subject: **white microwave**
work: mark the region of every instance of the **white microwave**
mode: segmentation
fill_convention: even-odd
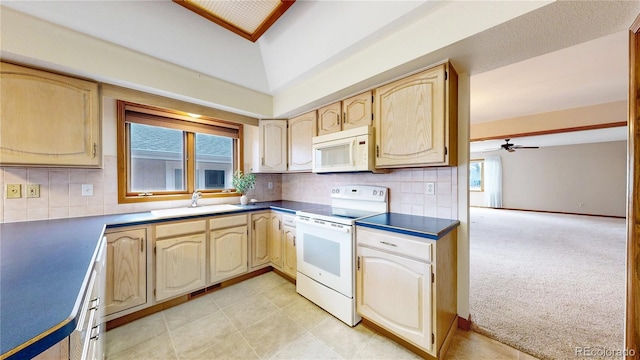
[[[375,158],[374,129],[372,126],[361,127],[313,137],[312,141],[313,145],[313,161],[312,172],[317,173],[344,172],[361,172],[365,171],[374,172],[379,172],[375,168]]]

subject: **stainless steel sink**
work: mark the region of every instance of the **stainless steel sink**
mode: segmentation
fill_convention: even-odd
[[[222,212],[231,211],[243,209],[239,206],[228,204],[221,204],[219,205],[209,205],[194,207],[172,208],[168,209],[154,210],[151,211],[151,214],[156,217],[170,217],[190,215],[206,214],[210,213],[212,214]]]

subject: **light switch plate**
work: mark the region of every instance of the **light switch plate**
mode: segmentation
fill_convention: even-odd
[[[40,196],[40,185],[38,184],[27,184],[26,189],[26,197],[29,198],[39,198]]]
[[[434,195],[435,193],[435,183],[433,182],[426,182],[426,194],[430,195]]]
[[[22,197],[21,190],[21,184],[7,184],[6,187],[6,198],[9,199],[21,198]]]

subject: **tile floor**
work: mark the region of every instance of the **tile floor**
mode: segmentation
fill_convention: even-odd
[[[109,331],[106,337],[106,352],[108,360],[135,359],[419,359],[419,357],[386,338],[361,325],[350,328],[295,292],[295,285],[273,272],[270,272],[203,296],[188,302],[127,324]],[[449,349],[447,359],[535,359],[512,348],[472,332],[458,330]]]

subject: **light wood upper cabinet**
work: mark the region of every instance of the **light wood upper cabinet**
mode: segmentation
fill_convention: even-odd
[[[372,92],[369,91],[344,100],[340,102],[334,103],[318,109],[318,135],[327,134],[363,126],[368,126],[372,124]]]
[[[259,120],[259,127],[260,161],[257,172],[285,172],[287,169],[287,120]]]
[[[296,228],[291,226],[283,225],[282,237],[284,253],[283,258],[283,266],[282,268],[283,272],[295,279],[296,278],[297,268],[296,240]]]
[[[281,271],[283,264],[283,253],[282,230],[282,222],[280,214],[273,212],[270,214],[268,234],[269,254],[270,261],[273,266]]]
[[[341,123],[341,103],[337,102],[318,109],[318,135],[322,135],[337,132],[342,129]]]
[[[372,92],[371,91],[343,100],[342,103],[343,119],[342,130],[346,130],[359,127],[372,125],[373,120],[372,115]]]
[[[270,259],[269,254],[269,244],[268,239],[270,220],[270,212],[264,212],[262,213],[257,213],[251,214],[251,258],[250,265],[252,269],[269,263]]]
[[[106,315],[108,315],[146,303],[147,286],[146,277],[147,264],[146,257],[146,229],[133,229],[122,231],[107,233],[106,295],[105,301]]]
[[[288,171],[312,171],[312,139],[316,132],[317,115],[316,110],[308,113],[292,118],[288,120],[288,156],[289,162]]]
[[[457,75],[452,67],[447,63],[377,88],[374,95],[376,139],[376,168],[455,165],[457,158]]]
[[[102,162],[102,155],[99,94],[99,88],[97,83],[1,62],[0,67],[0,150],[0,165],[26,165],[68,167],[85,167],[89,168],[100,167]]]
[[[156,240],[155,244],[156,252],[156,300],[158,301],[185,294],[197,289],[204,288],[206,284],[205,274],[206,250],[206,221],[198,221],[182,222],[155,226]]]

